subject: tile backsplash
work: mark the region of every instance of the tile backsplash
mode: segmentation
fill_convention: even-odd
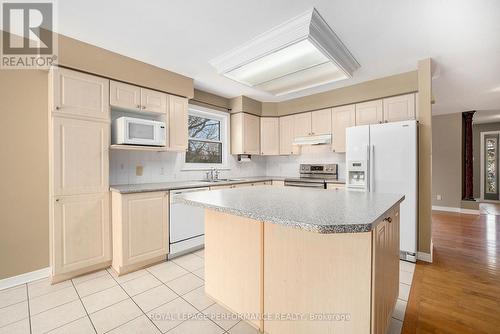
[[[110,184],[129,184],[191,180],[199,180],[205,178],[205,171],[184,170],[184,154],[176,152],[143,152],[119,150],[112,150],[110,157]],[[339,167],[339,178],[344,178],[345,168],[345,154],[330,152],[330,146],[302,146],[302,154],[295,156],[252,156],[251,162],[238,162],[235,156],[229,156],[228,170],[221,170],[220,178],[231,178],[257,176],[298,176],[299,163],[337,163]],[[136,172],[142,166],[142,175],[138,176]]]

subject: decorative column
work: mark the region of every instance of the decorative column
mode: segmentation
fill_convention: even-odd
[[[471,111],[462,113],[464,130],[464,187],[463,200],[474,200],[473,189],[473,130],[472,126],[473,116],[476,111]]]

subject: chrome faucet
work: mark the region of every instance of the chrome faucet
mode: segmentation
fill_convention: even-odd
[[[206,172],[206,176],[207,180],[211,181],[215,181],[219,179],[219,177],[220,171],[215,168],[210,168],[212,169],[208,172]]]

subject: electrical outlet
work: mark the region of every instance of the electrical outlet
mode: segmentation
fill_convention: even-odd
[[[440,201],[442,200],[442,196],[441,195],[437,195],[437,200]]]
[[[143,174],[143,166],[141,165],[137,165],[136,168],[136,176],[142,176]]]

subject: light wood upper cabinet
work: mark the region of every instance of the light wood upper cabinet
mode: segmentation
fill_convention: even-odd
[[[415,94],[409,94],[405,95],[397,96],[383,99],[383,109],[384,121],[387,122],[403,121],[406,120],[415,119]]]
[[[55,114],[68,115],[103,120],[110,120],[109,103],[109,80],[99,77],[61,68],[57,68],[50,71],[49,86],[51,91],[50,98],[51,109]]]
[[[167,94],[149,89],[141,88],[141,107],[143,111],[161,113],[165,113],[167,109]],[[177,98],[179,97],[173,96],[169,96],[172,98]],[[178,98],[181,99],[186,99],[182,98]]]
[[[311,135],[317,135],[332,134],[332,109],[328,108],[328,109],[319,110],[311,112]]]
[[[333,108],[332,113],[332,118],[333,140],[332,147],[333,151],[338,152],[346,152],[346,128],[350,127],[355,126],[355,105],[348,105],[340,107]]]
[[[98,194],[67,196],[54,199],[53,214],[53,224],[51,230],[51,242],[53,249],[51,256],[52,275],[61,275],[92,267],[111,260],[111,245],[109,199],[109,192]]]
[[[165,192],[151,192],[132,194],[121,194],[113,192],[112,197],[113,214],[112,218],[113,238],[113,268],[117,273],[122,274],[137,269],[141,266],[164,259],[168,251],[168,194]]]
[[[292,117],[294,117],[294,138],[301,137],[310,136],[312,133],[311,128],[312,130],[312,117],[311,112],[308,112],[304,113],[296,114]]]
[[[167,94],[153,90],[139,87],[137,86],[115,81],[110,81],[110,106],[136,111],[141,111],[164,114],[167,110]]]
[[[141,110],[141,89],[140,87],[124,83],[114,81],[110,81],[110,105],[116,107],[133,110]]]
[[[279,142],[280,144],[279,155],[290,155],[297,154],[297,149],[293,146],[294,136],[294,126],[295,116],[290,116],[279,117],[280,133],[280,138]]]
[[[253,154],[257,155],[260,154],[260,118],[257,116],[245,113],[231,114],[231,154]]]
[[[280,138],[279,129],[280,127],[279,122],[279,118],[275,117],[263,117],[259,120],[261,121],[260,127],[261,125],[261,155],[280,155]]]
[[[356,116],[356,126],[363,125],[377,124],[383,122],[383,104],[382,100],[376,100],[374,101],[370,101],[362,103],[355,104],[356,112],[355,110]]]
[[[168,119],[167,123],[168,133],[168,148],[172,151],[186,151],[188,147],[188,100],[185,98],[174,96],[168,96]]]
[[[109,154],[110,128],[109,123],[58,117],[53,118],[52,130],[53,150],[53,191],[54,195],[71,195],[102,192],[107,192],[109,188]]]

